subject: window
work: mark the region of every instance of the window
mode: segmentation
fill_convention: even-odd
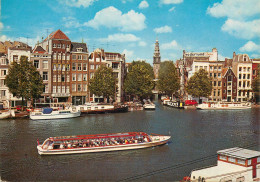
[[[72,84],[72,91],[74,91],[75,93],[76,89],[76,84]]]
[[[39,68],[39,60],[34,60],[34,64],[35,68]]]
[[[83,55],[83,60],[87,60],[87,56],[85,55]]]
[[[198,66],[195,66],[195,72],[199,71],[198,70]],[[113,65],[112,63],[112,67],[113,69]]]
[[[239,79],[241,79],[241,74],[239,74]]]
[[[231,157],[228,157],[228,161],[231,162],[235,163],[236,162],[235,158]]]
[[[224,87],[226,87],[226,83],[224,83]]]
[[[217,76],[216,72],[215,74],[214,72],[214,78],[218,77]]]
[[[65,93],[65,86],[62,86],[62,93]]]
[[[48,85],[45,85],[44,88],[44,93],[48,93]]]
[[[87,81],[87,74],[83,74],[83,81]]]
[[[257,163],[260,163],[260,157],[257,157]]]
[[[210,77],[212,77],[212,73],[210,73]]]
[[[231,86],[233,84],[230,82],[228,82],[228,86]]]
[[[5,97],[6,95],[6,91],[5,90],[1,90],[1,97]]]
[[[82,81],[82,74],[78,74],[78,81]]]
[[[61,93],[61,86],[57,86],[57,93]]]
[[[66,45],[66,48],[70,48],[70,46],[68,45]]]
[[[247,79],[250,79],[250,74],[248,74],[247,77]]]
[[[58,82],[61,82],[61,75],[58,75]]]
[[[96,65],[96,69],[100,68],[100,65]]]
[[[94,73],[90,73],[90,78],[93,78],[94,77]]]
[[[66,66],[66,71],[70,71],[70,65],[68,63]]]
[[[243,74],[243,79],[247,78],[246,77],[246,74]]]
[[[216,86],[216,81],[214,81],[214,86]]]
[[[44,81],[48,80],[48,72],[43,72],[43,79]]]
[[[221,81],[218,81],[218,86],[221,86]]]
[[[76,63],[72,63],[72,70],[75,71],[76,69]]]
[[[62,67],[62,71],[65,71],[65,64],[63,64]]]
[[[207,66],[204,66],[204,69],[207,70]]]
[[[218,96],[220,96],[220,90],[218,90]]]
[[[250,72],[250,67],[249,68],[248,66],[247,71]]]
[[[78,55],[78,60],[82,60],[82,55]]]
[[[231,90],[228,90],[228,95],[231,95]]]
[[[53,48],[56,48],[56,44],[53,44]]]
[[[61,48],[61,44],[57,44],[57,48]]]
[[[56,53],[53,54],[53,59],[56,60],[57,58]]]
[[[53,65],[53,70],[56,70],[56,64]]]
[[[240,164],[245,165],[245,160],[237,159],[237,163]]]
[[[76,90],[81,91],[81,84],[78,84],[78,88],[77,86],[78,89]]]
[[[87,64],[85,63],[83,63],[83,71],[87,71]]]
[[[242,67],[239,67],[239,71],[242,71]]]
[[[72,55],[72,60],[76,60],[76,55]]]
[[[71,55],[67,54],[67,59],[65,60],[70,60],[70,56]]]
[[[66,75],[62,74],[61,81],[64,82],[65,82],[65,76]]]
[[[236,93],[236,89],[233,89],[233,93]]]
[[[61,66],[62,65],[58,64],[58,70],[61,70]]]
[[[251,86],[250,85],[250,81],[247,82],[247,87]]]
[[[219,71],[221,71],[221,66],[218,67]]]
[[[53,93],[56,93],[56,86],[53,86]]]
[[[212,95],[216,96],[216,90],[215,89],[213,93],[215,93]]]
[[[241,81],[239,81],[239,87],[241,87]]]
[[[62,44],[62,48],[65,49],[65,44]]]
[[[214,70],[217,70],[217,66],[214,66]]]
[[[94,69],[94,65],[90,65],[90,69],[94,70],[92,69]]]
[[[114,69],[118,69],[119,65],[118,67],[118,63],[112,63],[112,68]],[[198,68],[198,66],[195,66],[195,72],[196,70],[197,72],[196,67]],[[200,70],[202,67],[201,65],[201,67]]]
[[[80,63],[78,63],[78,71],[81,71],[82,69],[82,64]]]
[[[256,70],[253,70],[253,75],[256,75]]]
[[[47,60],[43,60],[43,69],[48,69],[48,61]]]
[[[58,60],[61,60],[61,53],[58,53]]]
[[[246,83],[247,82],[243,82],[243,87],[245,87]]]
[[[70,93],[69,87],[67,85],[66,89],[66,93]]]
[[[232,76],[228,76],[228,81],[232,81]]]
[[[221,78],[221,73],[218,73],[218,78]]]
[[[213,70],[213,66],[210,66],[210,70]]]
[[[72,75],[72,81],[76,81],[76,74],[74,72]]]
[[[56,75],[53,75],[53,82],[56,82]]]
[[[87,91],[87,85],[85,84],[83,84],[83,91]]]
[[[7,74],[6,70],[1,70],[1,75],[4,76]]]

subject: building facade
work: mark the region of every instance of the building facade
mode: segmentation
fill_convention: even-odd
[[[222,101],[232,102],[236,102],[237,100],[237,78],[235,74],[234,73],[231,68],[223,68],[222,73],[223,74],[222,81]]]

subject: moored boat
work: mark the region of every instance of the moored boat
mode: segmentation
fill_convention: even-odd
[[[249,109],[251,108],[251,104],[249,103],[234,103],[236,102],[232,103],[226,102],[210,103],[211,102],[207,103],[204,103],[200,104],[197,106],[196,107],[197,109],[206,110],[226,110],[231,109],[229,110],[240,109]]]
[[[106,113],[113,112],[115,111],[115,107],[114,105],[106,104],[91,103],[87,103],[83,105],[74,106],[76,109],[76,111],[79,111],[84,114],[89,114]]]
[[[153,103],[145,103],[143,106],[144,110],[155,110],[156,108],[155,104]]]
[[[0,114],[0,119],[5,119],[10,117],[11,115],[11,111],[9,110],[10,111],[2,112]]]
[[[93,152],[102,152],[115,151],[137,149],[146,148],[165,144],[169,141],[171,137],[162,135],[154,134],[149,135],[143,132],[129,132],[125,133],[100,134],[94,135],[85,135],[69,136],[53,137],[47,138],[40,146],[39,142],[37,147],[39,155],[66,154],[84,153]]]
[[[197,182],[201,181],[210,182],[247,182],[260,181],[260,152],[242,148],[237,147],[233,148],[225,149],[217,152],[218,156],[217,165],[198,169],[193,169],[189,177],[183,177],[185,178],[181,181]]]
[[[75,111],[71,109],[57,110],[53,110],[53,108],[45,108],[41,109],[30,112],[30,119],[35,120],[42,120],[59,119],[63,119],[79,117],[81,113],[80,111]]]

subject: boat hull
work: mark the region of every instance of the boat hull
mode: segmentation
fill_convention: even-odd
[[[58,114],[50,114],[34,115],[30,114],[30,119],[35,120],[46,120],[61,119],[65,119],[79,117],[81,113],[82,112],[76,112],[74,113]]]
[[[159,136],[165,138],[155,141],[151,142],[147,142],[132,144],[123,144],[106,146],[90,147],[71,148],[69,149],[56,149],[46,150],[42,149],[41,145],[39,145],[37,146],[38,152],[40,155],[49,155],[68,154],[74,154],[85,153],[104,152],[117,151],[128,150],[139,149],[152,147],[161,145],[165,144],[169,141],[170,137],[171,136]]]

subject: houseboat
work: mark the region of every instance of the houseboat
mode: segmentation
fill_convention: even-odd
[[[0,119],[6,119],[10,117],[11,117],[11,110],[7,110],[9,111],[1,112],[0,113]]]
[[[83,105],[74,106],[76,109],[76,111],[79,111],[83,114],[93,114],[104,113],[121,112],[126,112],[128,111],[128,107],[124,105],[115,105],[107,104],[91,103],[87,103]]]
[[[210,103],[210,102],[208,103],[204,103],[200,104],[197,106],[196,107],[197,109],[206,110],[227,110],[244,109],[249,109],[251,108],[251,104],[249,103],[234,103],[236,102],[232,103],[226,102]]]
[[[260,181],[260,152],[242,148],[237,147],[231,148],[223,150],[217,151],[218,157],[217,166],[203,168],[196,170],[196,169],[192,171],[190,177],[186,177],[181,181],[200,182],[247,182]]]
[[[73,109],[55,110],[52,108],[43,108],[41,109],[35,109],[34,111],[30,112],[30,119],[35,120],[43,120],[60,119],[65,119],[78,117],[82,114],[81,113],[80,111],[75,111],[74,107]]]
[[[100,152],[117,151],[124,150],[139,149],[143,148],[152,147],[165,144],[169,141],[171,137],[162,135],[154,134],[149,135],[143,132],[129,132],[127,133],[117,133],[107,134],[85,135],[69,136],[53,137],[47,138],[40,146],[39,141],[37,148],[40,155],[66,154],[84,153],[95,152]]]

